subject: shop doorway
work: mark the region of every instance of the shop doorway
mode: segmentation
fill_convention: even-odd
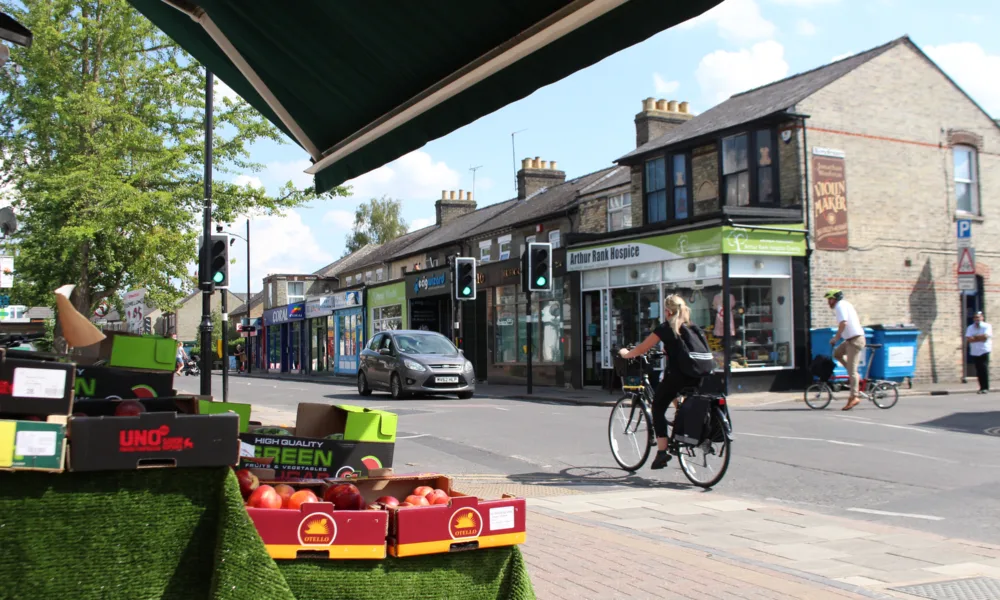
[[[445,296],[440,296],[429,298],[411,299],[409,316],[410,328],[416,330],[425,330],[437,332],[450,338],[452,337],[451,319],[449,314],[450,308],[449,298]]]
[[[352,375],[357,374],[359,363],[359,358],[363,337],[363,314],[361,308],[337,311],[334,318],[336,328],[334,346],[335,357],[332,367],[337,374]]]
[[[965,332],[969,325],[973,324],[973,318],[976,312],[985,310],[984,285],[984,278],[981,276],[976,276],[976,290],[972,292],[964,292],[962,297],[964,314],[964,324],[961,332],[963,344],[965,349],[964,374],[964,378],[971,379],[975,379],[976,375],[974,364],[968,350],[968,344],[965,340]],[[986,315],[986,322],[990,322],[991,315]]]
[[[488,344],[487,327],[487,293],[481,290],[474,301],[461,301],[461,319],[462,327],[460,333],[461,342],[459,346],[463,351],[465,355],[473,364],[477,380],[486,381]]]
[[[309,321],[311,328],[310,334],[311,350],[311,368],[313,372],[326,372],[328,367],[327,362],[326,341],[327,343],[326,317],[312,319]]]
[[[584,362],[583,385],[604,385],[603,375],[602,336],[601,305],[601,291],[593,291],[583,293],[583,356]]]

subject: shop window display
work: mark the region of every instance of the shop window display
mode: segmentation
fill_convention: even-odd
[[[519,285],[504,286],[497,288],[496,304],[493,310],[495,327],[494,360],[495,364],[508,363],[525,363],[527,359],[527,324],[530,318],[533,326],[532,345],[532,361],[536,363],[563,363],[564,357],[563,321],[569,316],[564,314],[563,289],[563,278],[554,278],[554,293],[533,293],[530,311]]]
[[[401,305],[390,305],[388,306],[376,307],[372,309],[372,314],[373,332],[377,333],[381,331],[402,329],[402,309]]]

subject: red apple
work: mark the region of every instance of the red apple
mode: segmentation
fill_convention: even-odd
[[[357,493],[359,492],[356,486],[350,483],[338,483],[330,486],[326,488],[323,494],[323,500],[329,502],[333,502],[333,498],[346,491]]]
[[[405,503],[415,506],[429,506],[430,504],[426,497],[418,495],[410,495],[405,499]]]
[[[300,508],[302,504],[307,503],[318,502],[319,500],[315,494],[315,493],[310,490],[300,490],[292,495],[285,506],[285,508],[296,510]]]
[[[279,484],[273,487],[275,491],[282,499],[282,508],[288,508],[289,499],[296,493],[295,489],[291,486],[286,484]]]
[[[280,509],[282,505],[282,499],[270,485],[260,485],[251,495],[248,502],[248,506],[255,508],[268,509]]]
[[[424,497],[426,497],[435,490],[428,486],[419,486],[413,490],[413,495]]]
[[[375,503],[383,505],[387,507],[396,507],[400,505],[400,503],[398,499],[392,496],[382,496],[377,499]]]
[[[136,416],[146,411],[145,407],[139,402],[135,400],[124,400],[119,403],[115,411],[115,416]]]
[[[431,505],[447,505],[450,501],[450,497],[443,491],[439,489],[435,489],[433,492],[426,497]]]
[[[247,469],[236,470],[236,476],[239,482],[241,494],[245,500],[249,498],[253,491],[257,489],[259,485],[259,481],[258,477]]]

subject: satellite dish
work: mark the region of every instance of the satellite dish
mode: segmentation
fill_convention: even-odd
[[[0,232],[5,237],[9,236],[16,232],[18,226],[16,217],[12,208],[8,207],[0,208]]]

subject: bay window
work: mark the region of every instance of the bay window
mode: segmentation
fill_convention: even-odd
[[[645,197],[646,219],[648,223],[667,221],[666,198],[666,176],[665,171],[666,167],[665,158],[661,157],[646,162],[645,169]]]
[[[687,159],[686,155],[680,154],[672,156],[672,174],[673,198],[674,202],[673,207],[673,219],[685,219],[689,217],[690,213]]]
[[[750,202],[750,188],[747,143],[747,134],[734,135],[723,139],[722,148],[723,175],[725,190],[726,206],[747,206]]]

